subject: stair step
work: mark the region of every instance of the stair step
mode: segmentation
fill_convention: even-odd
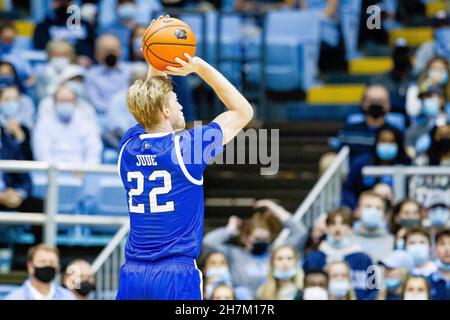
[[[389,43],[392,47],[398,38],[403,38],[407,41],[410,46],[415,47],[420,46],[422,43],[427,42],[433,39],[433,31],[432,27],[405,27],[403,28],[395,29],[390,32],[389,37]]]
[[[329,84],[322,86],[318,87],[314,87],[309,90],[307,94],[307,103],[312,104],[329,104],[333,105],[346,104],[359,104],[365,88],[365,84]]]
[[[349,68],[348,72],[352,75],[359,75],[382,74],[387,72],[391,70],[393,66],[393,62],[391,57],[367,57],[359,59],[355,59],[350,61],[348,67]]]
[[[435,14],[440,11],[445,10],[447,5],[445,1],[431,1],[426,4],[426,16],[431,18],[434,17]]]

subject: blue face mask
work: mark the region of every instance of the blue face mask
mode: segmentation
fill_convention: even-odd
[[[19,107],[19,105],[17,101],[7,101],[9,102],[4,102],[1,106],[1,113],[6,120],[8,120],[11,118],[15,118],[17,115]]]
[[[397,278],[386,278],[385,281],[385,285],[388,291],[394,291],[399,288],[401,284],[401,280]]]
[[[2,75],[4,76],[0,76],[0,88],[4,88],[12,86],[15,86],[15,78],[13,76],[7,75]]]
[[[448,208],[442,207],[437,207],[431,209],[428,215],[428,218],[433,226],[436,227],[440,227],[444,226],[447,222],[449,218],[449,212]]]
[[[1,43],[0,41],[0,53],[3,54],[10,54],[12,50],[13,46],[12,44],[6,43]]]
[[[231,281],[231,275],[227,267],[209,267],[205,274],[206,278],[216,278],[220,281]]]
[[[397,144],[393,143],[378,143],[376,147],[376,151],[377,155],[380,159],[385,161],[392,160],[397,156],[398,152],[398,148]]]
[[[349,246],[351,240],[347,237],[344,238],[339,240],[334,239],[331,235],[327,235],[326,240],[331,246],[337,249],[338,249]]]
[[[415,243],[417,244],[412,244],[407,246],[406,250],[410,255],[413,259],[416,267],[424,265],[428,260],[429,259],[430,249],[428,245],[419,243]]]
[[[368,229],[376,229],[381,227],[383,222],[383,214],[379,209],[375,208],[362,208],[361,211],[361,221],[364,226]]]
[[[448,81],[448,75],[447,71],[443,70],[430,69],[428,72],[428,78],[432,80],[435,79],[440,79],[438,83],[438,84],[443,85],[445,85]]]
[[[432,98],[425,98],[423,101],[422,106],[422,110],[423,114],[429,118],[433,118],[439,115],[440,111],[440,104],[439,99],[435,97],[430,97]]]
[[[66,123],[70,122],[71,119],[75,108],[75,105],[71,103],[60,103],[58,104],[57,105],[57,113],[59,118],[62,122]]]
[[[330,280],[328,288],[331,296],[339,299],[344,297],[348,293],[351,288],[350,282],[346,280]]]
[[[124,21],[129,20],[133,20],[135,17],[136,13],[136,9],[134,4],[130,3],[126,3],[118,6],[117,13],[119,19]]]
[[[78,98],[84,98],[85,96],[85,87],[83,83],[79,81],[71,81],[67,82],[67,84],[68,86]]]
[[[286,281],[292,279],[297,273],[297,269],[295,268],[291,268],[291,269],[287,271],[277,270],[279,269],[274,269],[272,273],[275,278],[279,280],[283,280]]]
[[[436,263],[437,268],[440,270],[442,270],[446,272],[450,272],[450,263],[445,263],[439,259],[437,259],[435,263]]]

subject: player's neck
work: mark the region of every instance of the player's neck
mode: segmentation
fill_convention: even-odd
[[[147,128],[146,126],[145,131],[148,133],[158,133],[173,132],[174,130],[172,126],[169,121],[162,121],[162,122],[150,128]]]

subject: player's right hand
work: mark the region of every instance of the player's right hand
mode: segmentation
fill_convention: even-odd
[[[192,73],[199,73],[204,66],[207,65],[205,61],[198,57],[191,57],[189,54],[186,53],[184,54],[186,61],[178,57],[174,60],[182,66],[180,67],[167,66],[166,71],[168,74],[178,76],[185,76]]]

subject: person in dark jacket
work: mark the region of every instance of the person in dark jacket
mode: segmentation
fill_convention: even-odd
[[[364,177],[362,173],[362,168],[366,166],[378,166],[407,165],[411,164],[411,160],[405,151],[403,134],[398,130],[388,125],[381,127],[376,136],[375,143],[371,153],[366,154],[362,154],[355,158],[350,167],[350,171],[343,186],[343,193],[342,204],[353,209],[356,207],[358,196],[364,191],[372,189],[378,183],[384,183],[393,186],[392,176],[372,177]]]
[[[64,40],[74,45],[76,49],[77,55],[94,60],[94,51],[95,31],[92,25],[82,20],[77,20],[75,15],[68,9],[72,2],[71,0],[53,0],[51,3],[51,8],[43,21],[37,24],[33,38],[33,42],[35,49],[44,50],[47,44],[51,40]],[[74,25],[75,23],[79,23],[79,25]]]

